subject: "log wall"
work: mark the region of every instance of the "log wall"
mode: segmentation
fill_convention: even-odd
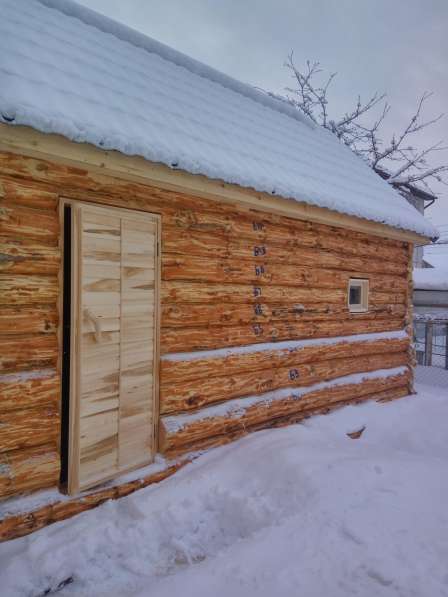
[[[377,338],[373,341],[307,345],[294,350],[271,347],[261,352],[235,352],[228,356],[216,356],[215,350],[270,343],[400,331],[409,324],[409,268],[412,261],[412,247],[407,243],[257,211],[93,173],[88,170],[0,152],[0,364],[0,497],[58,484],[59,468],[59,424],[58,319],[60,240],[58,205],[62,197],[162,214],[162,290],[160,410],[161,416],[161,450],[172,454],[226,441],[242,431],[231,419],[203,420],[191,428],[172,435],[163,421],[255,394],[308,387],[349,375],[399,367],[410,364],[409,337]],[[399,397],[409,392],[410,374],[371,379],[362,383],[364,389],[350,387],[311,392],[306,400],[280,401],[272,408],[250,409],[245,430],[298,419],[307,414],[356,399]],[[369,313],[351,314],[347,306],[347,290],[349,277],[369,278]],[[191,355],[199,351],[212,351],[197,358]]]

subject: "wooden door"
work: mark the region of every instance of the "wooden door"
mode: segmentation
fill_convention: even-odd
[[[77,203],[72,206],[72,268],[73,282],[71,374],[69,468],[68,486],[70,494],[91,487],[118,474],[150,463],[155,453],[157,392],[158,341],[159,217],[145,213]]]

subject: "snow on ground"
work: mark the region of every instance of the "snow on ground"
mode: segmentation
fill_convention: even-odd
[[[41,595],[71,576],[74,581],[58,591],[57,595],[159,597],[190,596],[275,597],[292,596],[429,597],[448,596],[448,444],[447,439],[448,383],[444,386],[418,385],[419,395],[382,405],[371,403],[350,407],[285,428],[258,432],[228,446],[209,451],[166,481],[44,529],[28,537],[0,545],[0,588],[5,597]],[[346,434],[366,425],[360,440],[349,439]]]

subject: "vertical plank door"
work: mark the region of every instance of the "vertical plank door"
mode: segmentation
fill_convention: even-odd
[[[157,346],[158,290],[159,269],[157,252],[159,223],[158,216],[139,212],[75,203],[73,207],[73,265],[72,323],[71,394],[69,465],[69,492],[74,493],[93,486],[118,474],[151,463],[155,450]]]

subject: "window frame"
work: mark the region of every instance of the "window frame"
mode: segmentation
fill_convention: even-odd
[[[350,278],[348,282],[348,287],[347,302],[350,313],[363,313],[368,312],[369,308],[369,279],[354,278]],[[350,301],[350,294],[351,288],[355,287],[361,289],[361,299],[360,303],[352,304]]]

